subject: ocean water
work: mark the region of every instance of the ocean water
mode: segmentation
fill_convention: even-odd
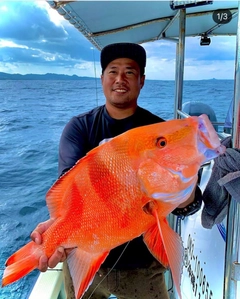
[[[103,104],[105,100],[101,90],[101,84],[99,80],[64,81],[0,81],[0,205],[0,280],[2,276],[5,262],[10,255],[30,240],[30,234],[39,222],[48,219],[48,211],[45,204],[45,194],[57,178],[58,145],[61,133],[68,120],[73,116]],[[200,81],[185,81],[183,102],[192,101],[200,101],[209,105],[214,109],[218,122],[224,122],[228,108],[233,97],[234,80],[204,80]],[[173,119],[174,97],[174,81],[161,81],[147,80],[139,98],[139,105],[166,119]],[[27,299],[39,272],[35,271],[13,284],[0,289],[0,299]]]

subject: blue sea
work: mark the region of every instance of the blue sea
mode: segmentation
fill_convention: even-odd
[[[71,117],[103,104],[105,100],[102,93],[100,80],[56,81],[30,81],[24,80],[10,81],[0,81],[0,211],[0,278],[2,278],[5,261],[10,255],[30,240],[30,233],[38,223],[48,219],[48,212],[45,202],[45,194],[57,178],[58,145],[61,133],[65,125]],[[207,104],[214,109],[218,122],[224,122],[228,108],[233,97],[234,80],[202,80],[200,81],[184,81],[184,89],[183,102],[192,101],[199,101]],[[147,80],[139,98],[139,105],[166,119],[173,119],[174,97],[174,81],[161,81]],[[35,271],[13,284],[0,289],[0,298],[13,299],[27,299],[39,272]]]

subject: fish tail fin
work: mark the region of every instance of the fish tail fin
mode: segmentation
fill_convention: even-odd
[[[16,252],[11,256],[10,256],[6,262],[6,268],[3,275],[2,282],[2,287],[14,282],[19,279],[26,275],[36,268],[38,266],[38,262],[40,255],[36,257],[36,249],[34,253],[33,251],[38,246],[33,242],[31,242],[24,246]]]

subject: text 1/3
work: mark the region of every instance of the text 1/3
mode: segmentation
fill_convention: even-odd
[[[230,10],[226,9],[222,10],[218,10],[214,11],[212,16],[215,23],[220,24],[225,24],[229,23],[232,19],[232,14]]]

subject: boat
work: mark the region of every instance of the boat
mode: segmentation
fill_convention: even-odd
[[[240,1],[179,1],[174,1],[48,1],[49,5],[61,15],[92,43],[94,47],[100,50],[108,44],[116,42],[132,42],[141,44],[161,40],[167,40],[176,44],[175,92],[175,99],[174,118],[189,117],[188,111],[183,109],[182,99],[184,84],[183,76],[184,72],[184,54],[186,37],[199,37],[200,46],[208,46],[211,42],[211,36],[226,36],[235,35],[237,40],[236,47],[233,110],[231,117],[232,123],[231,132],[233,147],[240,148],[240,38],[240,17],[238,13],[240,6]],[[236,299],[240,297],[240,206],[232,197],[229,204],[228,214],[221,224],[215,226],[209,230],[203,228],[201,224],[201,210],[193,215],[183,219],[172,215],[169,219],[171,225],[182,237],[185,249],[183,270],[181,282],[182,299],[197,299]],[[65,294],[60,264],[54,269],[50,269],[46,272],[40,274],[28,299],[65,299]],[[206,186],[212,171],[213,162],[203,165],[200,186],[203,191]],[[178,299],[171,277],[171,273],[167,271],[166,280],[169,290],[169,298]],[[219,134],[219,138],[227,137],[223,129]],[[219,128],[223,127],[223,123],[212,122]]]

